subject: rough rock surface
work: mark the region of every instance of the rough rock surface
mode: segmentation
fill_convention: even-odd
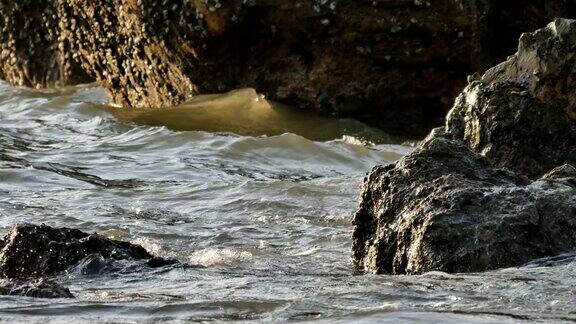
[[[171,106],[199,93],[222,92],[243,87],[254,87],[269,98],[306,109],[319,110],[327,114],[354,116],[392,130],[418,135],[441,121],[453,98],[464,85],[466,74],[488,67],[503,58],[521,31],[534,29],[556,16],[576,16],[576,4],[571,0],[446,0],[319,1],[231,0],[181,0],[167,1],[143,0],[50,0],[41,2],[29,0],[1,0],[0,5],[0,76],[14,84],[33,86],[51,86],[55,84],[71,84],[91,78],[101,83],[108,91],[112,102],[123,106],[142,107]]]
[[[176,263],[176,260],[168,260],[156,257],[147,252],[143,247],[126,242],[108,239],[96,234],[89,234],[76,229],[62,228],[54,228],[44,225],[19,224],[14,226],[4,239],[3,247],[0,253],[0,276],[4,278],[22,279],[39,278],[57,274],[75,265],[88,256],[96,254],[106,259],[122,260],[122,259],[146,261],[152,267],[161,266]]]
[[[472,152],[460,141],[436,134],[429,139],[417,150],[394,165],[376,167],[365,179],[359,208],[354,219],[353,259],[360,269],[377,273],[408,274],[417,274],[428,271],[463,272],[479,271],[519,265],[534,259],[570,251],[576,246],[576,168],[569,165],[562,166],[538,180],[530,181],[509,171],[493,168],[488,160]]]
[[[52,281],[44,279],[35,280],[30,282],[27,282],[15,280],[8,280],[4,279],[0,281],[0,295],[6,295],[23,296],[39,298],[72,298],[74,297],[67,287],[66,288]]]
[[[364,180],[359,208],[354,217],[353,260],[359,269],[378,273],[415,274],[435,270],[450,272],[470,272],[520,265],[534,259],[572,251],[576,248],[576,123],[574,115],[576,68],[576,20],[558,19],[542,30],[522,36],[518,53],[485,74],[481,80],[471,82],[458,99],[448,117],[446,127],[435,129],[416,151],[392,165],[376,167]]]
[[[70,51],[70,43],[66,35],[64,22],[60,19],[63,15],[62,8],[58,6],[56,1],[40,1],[28,0],[22,1],[0,0],[0,77],[14,85],[40,88],[60,86],[89,82],[94,80],[80,65],[78,61],[73,59],[73,55]]]
[[[546,27],[533,33],[526,33],[521,38],[518,52],[503,63],[487,71],[480,81],[473,81],[457,99],[454,107],[448,115],[446,130],[466,142],[471,149],[489,158],[495,165],[519,172],[532,178],[537,178],[551,169],[564,163],[576,164],[576,20],[557,19]]]

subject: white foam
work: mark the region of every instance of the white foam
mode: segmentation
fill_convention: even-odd
[[[192,264],[197,264],[202,265],[207,267],[214,266],[219,266],[224,265],[228,266],[234,264],[242,262],[250,261],[253,257],[252,253],[245,251],[240,251],[233,249],[227,249],[206,249],[193,252],[189,259]]]
[[[144,237],[139,237],[131,241],[131,243],[139,245],[146,249],[148,252],[156,256],[159,256],[166,253],[162,253],[162,249],[161,245],[154,241],[148,238]]]

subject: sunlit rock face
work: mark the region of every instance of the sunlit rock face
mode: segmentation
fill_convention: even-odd
[[[416,151],[393,165],[376,167],[364,179],[359,207],[354,217],[353,260],[360,270],[379,273],[414,274],[436,270],[450,272],[473,272],[520,265],[533,259],[575,250],[576,240],[576,121],[573,117],[575,93],[576,20],[557,19],[545,28],[521,37],[518,53],[485,74],[481,80],[472,81],[459,97],[447,118],[446,127],[435,129]]]
[[[576,20],[558,19],[534,33],[526,33],[521,37],[518,52],[503,63],[487,71],[480,81],[471,83],[457,99],[454,107],[447,117],[446,131],[461,139],[474,151],[488,157],[494,165],[510,169],[532,178],[537,178],[555,167],[565,163],[576,164]]]
[[[218,93],[251,86],[268,98],[309,110],[320,111],[330,115],[353,116],[392,130],[418,136],[441,121],[454,96],[464,86],[466,74],[486,68],[502,58],[504,48],[512,49],[520,28],[535,28],[555,16],[571,16],[575,7],[570,0],[548,1],[511,1],[504,5],[495,0],[387,1],[280,1],[120,0],[104,1],[54,0],[41,2],[4,0],[0,9],[2,23],[0,76],[14,84],[41,87],[97,80],[106,88],[112,103],[129,107],[163,107],[178,104],[197,94]]]
[[[71,52],[71,41],[65,29],[66,21],[60,1],[52,0],[45,1],[25,0],[1,0],[0,5],[0,77],[14,85],[40,88],[62,86],[89,82],[94,80],[90,73],[82,68],[77,55]]]

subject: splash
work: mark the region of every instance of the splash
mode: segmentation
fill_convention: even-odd
[[[191,255],[189,259],[190,263],[202,265],[206,267],[221,266],[231,266],[239,263],[246,262],[252,260],[253,256],[251,252],[245,251],[241,251],[233,249],[225,248],[227,249],[207,249],[196,251]]]

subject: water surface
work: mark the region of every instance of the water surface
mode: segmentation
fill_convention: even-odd
[[[255,321],[387,322],[512,322],[528,320],[576,320],[576,264],[572,255],[534,262],[526,266],[479,274],[458,274],[430,273],[419,277],[355,275],[350,263],[351,216],[357,203],[358,185],[365,172],[377,164],[394,162],[411,148],[393,144],[398,140],[351,120],[328,120],[315,116],[297,114],[261,100],[257,94],[247,89],[222,96],[203,97],[183,106],[182,111],[121,112],[105,105],[104,91],[92,85],[49,91],[18,89],[0,83],[0,235],[18,221],[72,227],[141,244],[155,254],[179,259],[205,268],[171,268],[137,271],[124,270],[100,275],[90,275],[72,271],[56,280],[69,287],[77,299],[47,300],[0,295],[0,318],[5,321],[134,322],[155,320],[198,321],[208,320]]]

